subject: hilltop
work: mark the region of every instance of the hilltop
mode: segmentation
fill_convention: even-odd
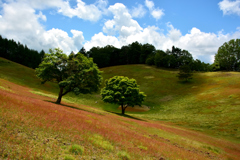
[[[192,82],[187,84],[179,82],[176,76],[178,70],[170,70],[160,69],[143,65],[127,65],[103,68],[103,74],[104,80],[115,75],[121,75],[136,79],[141,88],[148,96],[144,104],[151,109],[146,112],[128,112],[125,117],[119,115],[120,111],[117,106],[106,104],[101,101],[99,94],[74,96],[70,94],[63,98],[63,105],[58,105],[53,103],[57,97],[58,89],[57,85],[52,83],[48,83],[41,85],[39,80],[35,76],[34,70],[1,58],[0,63],[0,115],[1,119],[0,130],[0,157],[5,158],[34,159],[47,159],[51,158],[58,159],[120,159],[118,158],[140,159],[236,159],[240,156],[239,133],[239,83],[237,79],[240,75],[239,73],[231,72],[195,73]],[[80,148],[79,155],[77,155],[70,149],[76,145]]]

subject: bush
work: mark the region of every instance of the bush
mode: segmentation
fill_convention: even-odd
[[[75,158],[70,155],[66,155],[64,158],[64,160],[75,160]]]
[[[70,152],[76,155],[83,154],[84,150],[84,147],[83,147],[75,144],[71,146],[69,150],[69,152]]]
[[[123,151],[121,151],[117,153],[118,157],[124,160],[129,160],[130,158],[130,157],[127,152]]]
[[[154,61],[154,56],[151,56],[146,59],[146,64],[149,65],[154,65],[155,64]]]

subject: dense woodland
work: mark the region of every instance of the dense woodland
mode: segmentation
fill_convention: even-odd
[[[157,50],[152,44],[142,44],[136,41],[131,44],[123,46],[120,49],[110,45],[103,47],[93,47],[88,51],[85,50],[84,47],[78,51],[88,57],[92,57],[94,62],[101,68],[112,66],[120,65],[133,64],[140,64],[155,65],[156,67],[160,67],[177,69],[184,65],[188,65],[192,71],[216,71],[220,70],[237,71],[240,69],[240,39],[233,40],[226,42],[221,46],[219,48],[215,56],[215,60],[213,64],[206,63],[202,62],[198,59],[194,60],[191,54],[186,50],[173,46],[165,51],[161,50]],[[39,53],[38,51],[30,49],[25,45],[25,46],[18,42],[17,44],[14,40],[9,40],[0,36],[0,55],[5,58],[29,67],[32,68],[36,68],[42,61],[45,54],[43,50]],[[74,55],[74,52],[70,53]]]
[[[164,51],[156,49],[153,45],[149,44],[141,44],[137,42],[133,42],[133,43],[126,46],[122,46],[121,49],[115,47],[110,45],[103,47],[95,47],[91,48],[87,53],[83,47],[79,52],[80,52],[89,57],[92,57],[95,63],[101,68],[110,66],[130,64],[143,64],[154,65],[158,67],[171,68],[178,68],[183,65],[189,65],[192,70],[199,71],[211,71],[216,69],[212,65],[202,62],[198,59],[194,60],[191,54],[187,50],[183,50],[179,48],[173,46],[171,50]]]
[[[9,40],[5,38],[1,38],[3,37],[0,34],[0,56],[23,65],[34,69],[41,63],[45,53],[43,50],[39,53],[38,51],[31,49],[29,49],[25,44],[25,46],[22,44],[18,42],[18,43],[13,40]]]

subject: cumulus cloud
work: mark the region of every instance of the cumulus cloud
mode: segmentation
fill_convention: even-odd
[[[108,8],[108,9],[114,16],[115,17],[111,20],[106,21],[103,28],[103,32],[107,33],[109,35],[115,35],[116,33],[120,34],[121,37],[126,37],[132,34],[134,34],[141,31],[142,29],[136,20],[132,19],[132,17],[127,9],[124,5],[120,3],[116,3]]]
[[[13,2],[11,3],[4,3],[2,13],[0,20],[0,34],[4,37],[15,40],[28,45],[28,47],[33,48],[39,50],[44,49],[46,52],[50,48],[58,47],[64,50],[65,53],[69,53],[72,51],[77,51],[80,49],[77,47],[81,47],[84,40],[83,33],[75,30],[70,30],[73,35],[71,38],[68,33],[62,30],[53,28],[47,31],[45,29],[39,22],[39,20],[47,21],[47,18],[41,11],[37,13],[29,4],[20,2]]]
[[[240,0],[231,1],[229,0],[224,0],[218,3],[220,10],[222,10],[224,15],[236,14],[236,15],[240,16]]]
[[[87,41],[84,45],[84,46],[86,50],[90,50],[93,47],[103,47],[107,45],[112,45],[119,48],[122,46],[119,41],[115,36],[108,36],[104,35],[101,31],[100,33],[96,34],[92,37],[90,41]]]
[[[133,18],[141,18],[146,14],[146,10],[143,5],[139,4],[138,3],[137,7],[133,7],[132,11],[131,9],[131,14]]]
[[[143,44],[148,43],[152,44],[158,49],[164,50],[171,49],[173,45],[182,49],[188,50],[193,56],[196,59],[200,59],[206,62],[212,63],[214,55],[217,51],[220,46],[225,42],[229,41],[230,39],[234,39],[240,37],[240,31],[238,28],[235,33],[231,34],[225,34],[221,31],[218,33],[206,33],[195,27],[192,28],[187,34],[183,35],[180,30],[176,28],[170,23],[166,23],[167,29],[167,34],[164,34],[162,29],[155,26],[149,26],[143,29],[133,18],[129,13],[129,12],[123,4],[117,3],[114,5],[109,7],[109,11],[113,14],[113,19],[106,21],[103,27],[103,32],[108,35],[104,35],[101,31],[99,34],[95,34],[90,41],[87,41],[84,45],[85,49],[89,49],[95,46],[100,46],[102,47],[109,44],[118,47],[129,44],[133,42],[137,41]],[[151,9],[154,9],[154,4],[150,1],[146,1],[146,6]]]
[[[154,9],[154,5],[153,1],[147,0],[145,0],[145,5],[150,9],[148,10],[153,10]]]
[[[76,0],[77,4],[74,8],[71,7],[69,1],[63,0],[16,0],[16,2],[23,3],[27,4],[34,9],[47,9],[49,8],[56,9],[58,13],[62,14],[71,18],[75,16],[82,19],[92,21],[96,21],[100,19],[103,13],[105,13],[107,2],[106,0],[99,0],[94,4],[92,4],[88,5],[81,0]]]
[[[154,5],[153,1],[147,0],[145,0],[145,4],[148,8],[151,13],[152,16],[157,20],[159,20],[163,15],[164,17],[164,13],[163,9],[155,8]]]
[[[77,0],[77,6],[75,8],[71,8],[68,1],[65,1],[63,2],[59,5],[60,9],[59,8],[58,12],[63,14],[64,15],[73,18],[71,17],[77,16],[77,17],[85,20],[96,21],[100,19],[102,13],[98,8],[98,7],[93,4],[87,5],[82,1],[81,0]],[[98,2],[101,3],[103,3],[103,1]]]
[[[130,27],[122,26],[117,32],[122,33],[124,29],[127,35],[122,37],[120,33],[117,38],[112,36],[104,35],[101,33],[96,35],[89,41],[84,44],[85,48],[89,49],[94,46],[103,46],[109,44],[113,45],[117,47],[120,47],[124,45],[130,44],[133,42],[137,41],[143,44],[147,43],[152,44],[158,49],[165,50],[170,49],[173,45],[182,49],[188,50],[192,54],[195,59],[200,59],[205,62],[209,63],[213,63],[214,56],[218,49],[223,43],[228,41],[231,39],[235,39],[240,37],[240,30],[236,30],[233,34],[223,34],[222,31],[215,33],[206,33],[195,27],[192,28],[187,34],[183,35],[182,34],[179,29],[174,28],[174,27],[170,22],[165,25],[168,27],[167,34],[164,34],[161,29],[155,26],[149,26],[137,32],[134,31],[134,27]],[[128,32],[132,32],[132,34],[127,33]]]

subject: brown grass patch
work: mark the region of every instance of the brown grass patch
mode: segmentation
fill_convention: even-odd
[[[169,96],[166,96],[160,99],[161,102],[164,102],[169,101],[173,99],[173,96],[171,95],[167,95]]]

